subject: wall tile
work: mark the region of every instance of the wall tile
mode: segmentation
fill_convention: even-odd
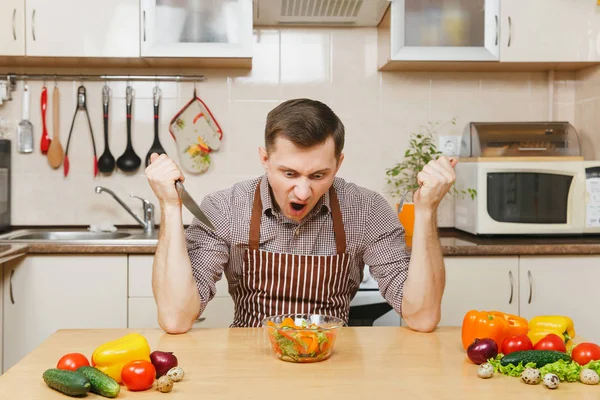
[[[454,73],[436,72],[431,75],[431,101],[477,101],[480,97],[480,90],[481,82],[477,74],[467,73]]]
[[[255,30],[253,52],[252,69],[249,71],[232,71],[231,84],[231,100],[277,100],[281,97],[280,82],[280,34],[278,30],[264,29]]]

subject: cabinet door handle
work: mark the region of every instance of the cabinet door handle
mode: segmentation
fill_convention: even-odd
[[[509,30],[509,34],[507,46],[509,47],[511,46],[512,36],[512,20],[510,16],[508,18]]]
[[[498,45],[499,35],[499,28],[498,15],[495,15],[496,31],[495,45],[497,46]]]
[[[531,304],[532,298],[532,276],[531,271],[528,271],[529,289],[529,295],[528,304]]]
[[[17,8],[13,9],[12,22],[13,39],[16,41],[17,40],[16,31],[16,16]]]
[[[35,28],[35,15],[36,11],[34,8],[32,15],[32,33],[33,41],[36,41]]]
[[[12,269],[11,272],[9,282],[9,291],[10,299],[12,304],[15,304],[13,293],[13,281],[14,269]]]
[[[143,14],[143,40],[145,43],[146,39],[146,12],[144,9]]]
[[[513,282],[513,276],[512,271],[509,271],[509,277],[511,288],[510,293],[509,304],[512,304],[513,296],[514,287]]]

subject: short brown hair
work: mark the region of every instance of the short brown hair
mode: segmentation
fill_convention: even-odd
[[[279,105],[268,113],[266,122],[265,135],[266,150],[270,153],[273,149],[275,140],[279,135],[289,140],[299,147],[308,148],[325,142],[329,137],[333,137],[335,148],[335,156],[339,160],[344,144],[345,131],[343,123],[331,109],[323,103],[315,100],[301,98],[286,101]]]

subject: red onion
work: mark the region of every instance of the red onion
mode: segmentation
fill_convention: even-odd
[[[178,361],[176,356],[171,352],[155,351],[150,354],[150,359],[156,370],[156,379],[166,374],[171,368],[178,366]]]
[[[474,363],[479,365],[487,361],[488,359],[496,357],[498,353],[498,347],[497,343],[493,340],[489,338],[482,339],[475,339],[472,344],[468,347],[467,352],[468,358]]]

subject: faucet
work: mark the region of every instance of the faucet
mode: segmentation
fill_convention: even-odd
[[[95,192],[99,194],[103,192],[109,193],[131,216],[144,228],[144,232],[148,234],[152,234],[155,230],[154,217],[154,205],[147,200],[141,197],[131,194],[130,197],[138,198],[142,201],[143,205],[143,214],[144,218],[143,220],[132,211],[114,192],[104,187],[100,186],[96,186]]]

